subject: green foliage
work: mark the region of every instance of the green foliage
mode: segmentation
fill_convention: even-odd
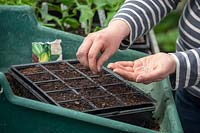
[[[108,25],[110,21],[119,9],[125,0],[50,0],[46,1],[46,2],[48,6],[48,12],[45,12],[41,7],[42,0],[0,0],[0,4],[13,5],[24,5],[24,4],[32,6],[35,11],[38,21],[43,25],[51,27],[58,28],[62,30],[66,30],[66,28],[70,28],[70,30],[76,30],[80,28],[84,28],[84,34],[86,35],[90,33],[91,32],[97,31]],[[178,35],[177,27],[180,14],[181,13],[176,11],[171,13],[154,28],[154,29],[159,46],[161,51],[167,52],[171,52],[175,51],[175,42]],[[103,27],[94,24],[94,18],[96,13],[97,15],[97,11],[102,9],[105,10],[106,14],[106,20],[105,18]],[[62,8],[61,5],[65,5],[65,8]],[[52,14],[52,12],[56,13],[57,14]],[[82,25],[83,23],[83,27],[79,27]]]
[[[169,30],[177,27],[179,18],[180,17],[180,13],[178,12],[174,12],[170,13],[167,17],[166,15],[165,19],[162,20],[154,29],[155,33],[166,32]]]
[[[156,35],[156,36],[160,50],[164,52],[174,52],[176,47],[176,43],[175,43],[178,36],[178,30],[179,29],[175,28],[170,30],[169,31],[160,33]]]
[[[94,17],[98,10],[103,9],[106,11],[106,18],[104,22],[104,26],[103,27],[107,26],[109,22],[120,7],[124,1],[125,0],[50,0],[46,1],[46,2],[48,6],[48,12],[44,11],[41,6],[43,0],[0,0],[0,4],[15,5],[22,5],[24,4],[32,6],[35,11],[38,21],[43,25],[61,29],[65,31],[65,28],[77,29],[81,27],[80,26],[82,23],[84,25],[84,29],[85,35],[89,34],[91,32],[96,31],[101,29],[100,24],[95,27],[94,26]],[[63,10],[60,6],[62,5],[66,6]],[[53,12],[57,14],[53,14],[50,12]]]
[[[32,0],[0,0],[0,4],[5,5],[29,5],[33,7],[35,7],[35,6],[37,2],[38,1]]]
[[[72,28],[77,28],[81,25],[80,24],[75,18],[72,17],[76,16],[76,12],[74,9],[74,11],[72,10],[71,12],[71,2],[67,2],[66,0],[65,1],[63,0],[64,3],[69,3],[69,5],[67,5],[66,9],[61,9],[61,8],[60,4],[56,4],[48,3],[48,10],[56,13],[60,15],[59,16],[55,15],[53,15],[48,12],[43,11],[41,8],[38,8],[36,12],[37,12],[38,20],[44,25],[49,24],[51,24],[46,26],[51,26],[59,28],[63,30],[66,25],[70,25],[68,26]],[[40,16],[41,14],[41,18]],[[48,22],[45,22],[46,21]]]
[[[126,0],[106,0],[107,4],[106,2],[105,10],[107,11],[107,15],[106,13],[107,17],[105,21],[104,24],[106,27],[108,24],[119,9],[124,2]]]
[[[160,49],[160,51],[165,52],[174,52],[176,48],[176,40],[178,36],[178,21],[180,16],[180,12],[175,11],[170,14],[157,25],[154,29],[156,36],[157,41]]]
[[[96,10],[95,8],[92,8],[92,0],[86,0],[86,4],[85,2],[84,4],[80,2],[77,0],[75,0],[76,4],[77,7],[76,7],[80,12],[79,22],[82,23],[84,23],[85,34],[87,35],[88,34],[91,32],[93,17]]]

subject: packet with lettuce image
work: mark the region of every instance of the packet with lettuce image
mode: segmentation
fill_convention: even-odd
[[[37,62],[42,62],[55,61],[62,60],[62,53],[61,40],[59,39],[54,40],[56,41],[48,42],[33,42],[32,45],[32,62],[36,63]]]

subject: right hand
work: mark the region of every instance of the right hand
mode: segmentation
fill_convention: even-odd
[[[76,54],[77,58],[80,62],[82,64],[85,66],[89,67],[94,73],[100,72],[101,70],[102,65],[116,52],[119,47],[122,40],[127,36],[128,36],[130,31],[128,26],[124,21],[118,20],[114,20],[116,21],[111,22],[108,27],[104,29],[97,32],[91,33],[85,38],[83,42],[80,46]],[[98,55],[101,53],[101,54],[99,57]]]

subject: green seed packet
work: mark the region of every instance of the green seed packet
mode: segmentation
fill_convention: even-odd
[[[32,62],[42,62],[55,61],[62,60],[62,53],[61,40],[59,39],[54,40],[56,41],[50,42],[32,42]]]

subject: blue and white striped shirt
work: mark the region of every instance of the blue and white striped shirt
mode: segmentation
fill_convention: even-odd
[[[179,21],[179,36],[176,42],[177,46],[176,47],[176,53],[172,53],[176,61],[177,65],[176,69],[175,88],[173,89],[182,88],[187,89],[189,93],[200,98],[200,0],[188,0],[187,4],[186,4],[181,17]],[[118,19],[125,21],[128,25],[130,29],[130,44],[135,41],[138,37],[142,36],[151,29],[165,17],[168,13],[176,8],[180,0],[126,0],[120,9],[114,17],[113,20]]]

